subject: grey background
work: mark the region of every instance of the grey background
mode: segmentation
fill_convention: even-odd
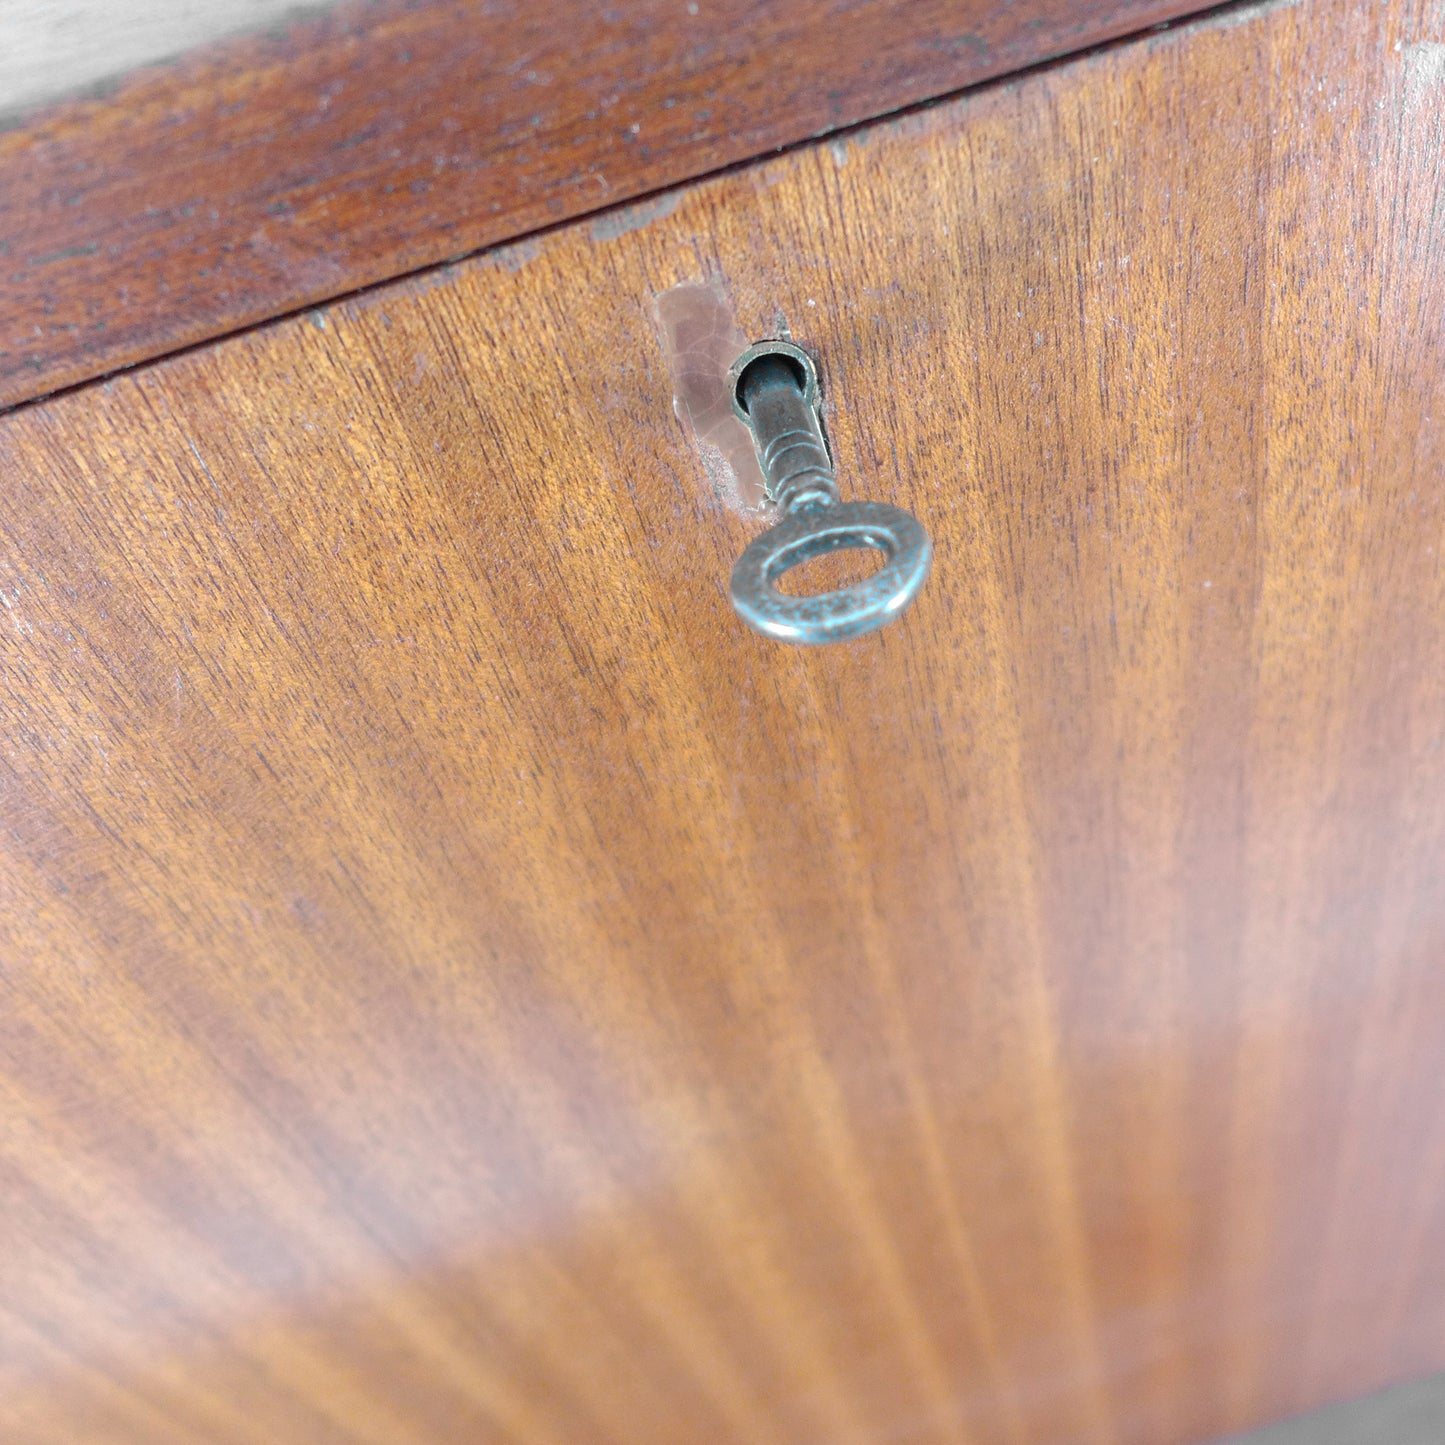
[[[1445,1374],[1417,1383],[1401,1386],[1350,1403],[1332,1406],[1297,1419],[1240,1436],[1232,1436],[1216,1445],[1445,1445]]]
[[[0,117],[84,90],[102,81],[237,32],[258,29],[325,6],[326,0],[0,0]]]

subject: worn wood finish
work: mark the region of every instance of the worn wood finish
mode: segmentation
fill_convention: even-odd
[[[431,1445],[435,1442],[1186,1442],[1445,1364],[1445,972],[1445,338],[1440,7],[1279,6],[1171,33],[691,189],[646,226],[581,226],[14,414],[3,423],[4,966],[0,1021],[0,1436],[25,1445]],[[763,643],[730,616],[725,578],[756,523],[721,509],[674,418],[649,298],[705,274],[727,279],[750,335],[782,312],[822,355],[844,488],[915,509],[937,540],[936,575],[904,622],[863,643],[810,654]]]
[[[498,4],[490,0],[374,0],[343,5],[274,34],[233,41],[176,66],[142,74],[112,94],[31,117],[0,137],[0,405],[18,402],[626,199],[1201,7],[1197,0],[859,0],[762,5],[756,0],[633,0]]]

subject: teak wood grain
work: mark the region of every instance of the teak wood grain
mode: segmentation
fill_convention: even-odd
[[[571,1445],[778,1442],[1179,1445],[1445,1365],[1445,573],[1445,19],[1438,4],[1340,4],[1275,5],[1172,32],[686,190],[635,230],[581,226],[14,413],[0,424],[0,709],[4,732],[0,1022],[0,1436],[16,1445]],[[758,523],[722,508],[673,413],[652,298],[678,282],[725,282],[747,335],[770,333],[779,314],[821,355],[843,488],[914,509],[938,547],[931,584],[899,624],[862,643],[809,653],[762,642],[730,614],[727,571]]]
[[[474,0],[366,0],[267,34],[222,43],[178,64],[140,73],[111,93],[23,118],[0,137],[0,405],[13,404],[702,174],[1200,8],[1199,0],[863,0],[766,5],[754,0],[548,0],[543,5]]]

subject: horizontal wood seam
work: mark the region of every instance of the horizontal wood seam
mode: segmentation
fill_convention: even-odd
[[[1137,43],[1148,37],[1188,26],[1206,24],[1219,17],[1258,8],[1258,0],[1229,0],[1225,3],[1199,9],[995,76],[817,134],[812,134],[724,164],[689,177],[493,241],[446,258],[402,270],[374,281],[329,294],[220,330],[199,339],[161,349],[116,366],[94,372],[69,383],[10,402],[0,399],[0,418],[109,381],[133,371],[329,307],[371,294],[389,286],[443,273],[448,269],[521,245],[542,240],[570,227],[590,224],[646,207],[723,177],[822,143],[845,141],[876,126],[900,122],[1000,86],[1006,86]]]

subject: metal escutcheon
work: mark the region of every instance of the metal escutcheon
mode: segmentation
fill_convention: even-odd
[[[730,593],[737,614],[754,630],[776,640],[815,645],[852,639],[874,631],[900,614],[921,590],[930,568],[932,549],[928,535],[916,518],[896,506],[874,502],[840,503],[833,465],[820,424],[817,373],[810,356],[790,341],[763,341],[748,348],[732,366],[729,376],[735,410],[751,430],[769,497],[786,516],[748,546],[733,568]],[[847,547],[882,550],[887,560],[878,572],[843,589],[812,596],[787,596],[774,585],[785,572],[820,555]]]

